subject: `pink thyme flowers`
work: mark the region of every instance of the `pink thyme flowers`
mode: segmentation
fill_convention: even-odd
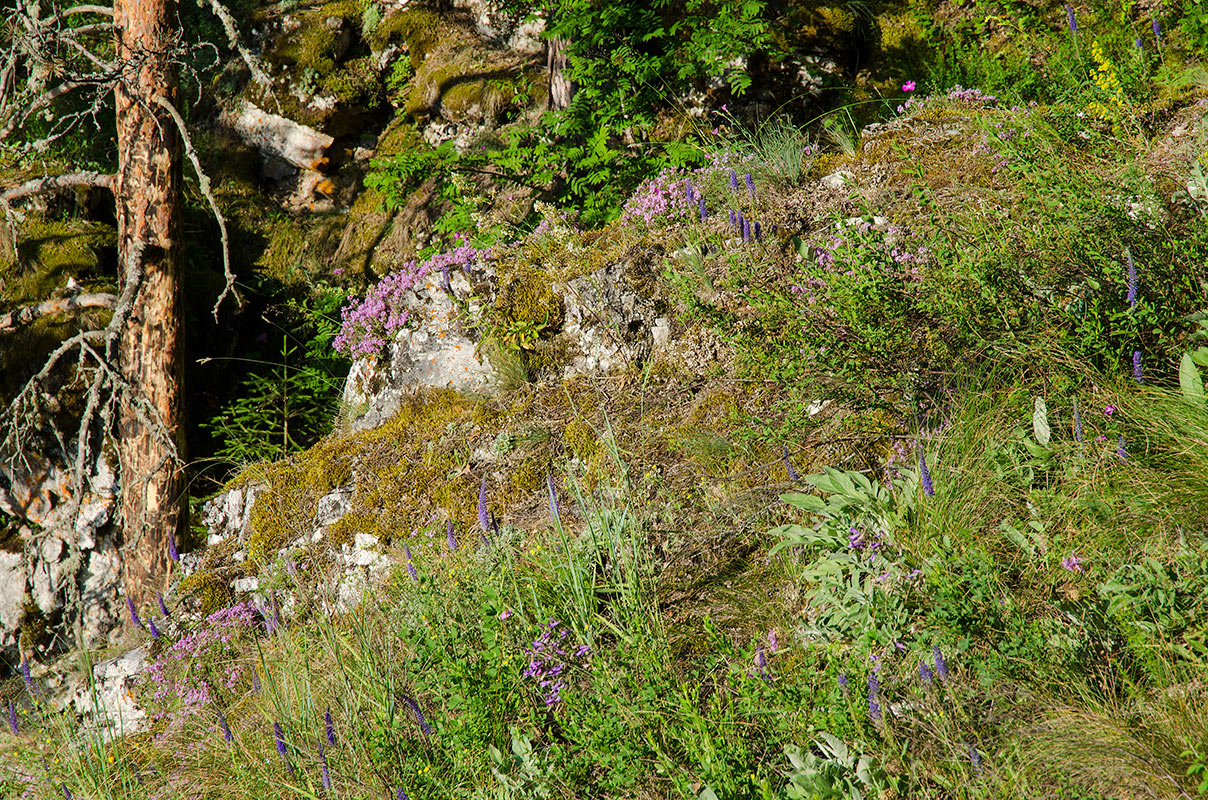
[[[462,237],[459,245],[448,251],[435,255],[421,263],[411,261],[370,288],[363,298],[352,301],[342,309],[342,323],[341,332],[332,343],[335,350],[353,358],[375,355],[385,347],[395,333],[407,325],[412,317],[407,305],[416,290],[423,288],[429,274],[437,273],[442,276],[441,285],[446,286],[452,270],[457,268],[467,273],[474,264],[492,257],[491,249],[479,249],[470,244],[467,238]]]

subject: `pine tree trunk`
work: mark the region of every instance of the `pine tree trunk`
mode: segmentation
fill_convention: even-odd
[[[554,109],[563,109],[568,107],[573,96],[574,87],[567,73],[568,63],[568,54],[569,41],[562,37],[556,36],[550,38],[547,43],[547,66],[549,73],[549,99],[550,107]]]
[[[114,7],[118,59],[126,68],[115,93],[119,168],[116,182],[118,253],[123,282],[131,281],[141,271],[141,283],[118,346],[119,369],[130,387],[133,402],[124,403],[118,425],[118,450],[122,491],[123,579],[127,593],[141,608],[160,589],[168,567],[168,536],[179,536],[187,523],[187,500],[183,469],[183,319],[180,286],[180,143],[172,117],[154,102],[157,96],[177,102],[177,73],[173,59],[177,18],[174,0],[116,0]]]

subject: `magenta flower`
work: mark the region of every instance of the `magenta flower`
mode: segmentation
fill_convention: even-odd
[[[915,91],[916,87],[916,82],[912,80],[906,82],[902,87],[902,91],[906,92],[910,92]]]
[[[1082,559],[1072,552],[1060,562],[1061,566],[1066,570],[1071,572],[1082,573],[1085,571],[1082,563]]]

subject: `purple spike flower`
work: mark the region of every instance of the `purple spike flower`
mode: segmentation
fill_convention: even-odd
[[[837,678],[837,682],[843,694],[846,695],[849,689],[849,682],[847,677],[844,673],[840,673]]]
[[[127,604],[130,617],[132,624],[138,627],[143,627],[143,624],[137,612],[132,599],[128,595],[127,600]]]
[[[547,473],[547,487],[549,504],[551,515],[556,524],[560,526],[561,524],[559,507],[554,480],[551,473]]]
[[[1132,370],[1134,380],[1138,383],[1144,383],[1144,378],[1141,352],[1138,350],[1134,350],[1132,357]]]
[[[732,168],[729,173],[729,178],[731,189],[736,192],[738,191],[738,181],[736,173]]]
[[[935,673],[941,680],[946,682],[950,679],[950,674],[939,646],[934,644],[932,651],[935,664]]]
[[[701,223],[704,223],[706,221],[707,211],[706,206],[705,199],[703,195],[699,196],[699,214]]]
[[[757,644],[756,653],[756,664],[762,674],[766,672],[768,663],[764,649],[761,643]]]
[[[761,225],[757,220],[753,226],[753,231],[754,237],[757,243],[762,243],[762,232]]]
[[[404,543],[404,552],[407,570],[413,580],[419,582],[418,574],[413,562],[411,552],[408,545]]]
[[[11,731],[13,735],[19,734],[18,718],[16,709],[12,700],[8,700],[8,719]]]
[[[74,800],[74,796],[66,784],[62,784],[62,789],[64,794],[65,800]]]
[[[156,639],[160,638],[160,632],[155,624],[153,619],[149,617],[148,623],[149,629],[152,637]]]
[[[325,732],[327,741],[330,746],[336,746],[336,739],[334,731],[334,722],[329,708],[327,708],[324,715],[325,725]]]
[[[1126,448],[1126,440],[1122,434],[1118,436],[1117,454],[1121,461],[1128,461],[1128,454]]]
[[[982,759],[980,754],[976,747],[970,746],[969,750],[971,763],[975,773],[980,774],[982,771]]]
[[[918,448],[918,466],[923,489],[926,496],[933,496],[935,491],[932,479],[925,457],[925,453],[921,444]]]
[[[166,618],[171,618],[171,615],[164,601],[162,593],[158,593],[157,596],[158,604],[162,614]]]
[[[28,658],[22,653],[21,664],[21,669],[22,677],[28,692],[32,695],[36,693],[36,687],[32,680],[30,664]]]
[[[179,550],[178,552],[175,536],[171,533],[168,534],[168,552],[170,560],[177,563],[180,559]]]
[[[690,202],[695,200],[694,190],[692,181],[689,176],[685,181],[685,191],[686,199]]]
[[[1143,50],[1143,43],[1141,38],[1137,37],[1135,40],[1134,45],[1137,50]]]
[[[288,753],[286,743],[284,739],[282,727],[279,722],[273,722],[273,730],[276,748],[283,759],[291,776],[294,774],[294,769],[288,757]]]
[[[404,788],[399,787],[396,794],[396,800],[408,800],[407,795],[403,789]]]
[[[930,667],[926,661],[920,661],[919,668],[920,678],[925,685],[930,685],[934,679],[934,675]]]
[[[785,466],[788,477],[793,482],[800,482],[800,476],[795,469],[790,459],[786,446],[782,443],[782,460]]]
[[[407,695],[403,695],[402,698],[411,709],[422,731],[426,737],[432,736],[432,730],[428,724],[418,704],[415,699]]]
[[[450,519],[447,525],[447,541],[450,551],[457,551],[457,542],[455,536],[454,525],[452,520]]]
[[[1067,24],[1071,33],[1077,33],[1078,29],[1074,11],[1070,4],[1066,4],[1065,8],[1067,16]]]
[[[751,232],[749,220],[745,219],[740,214],[740,219],[742,227],[742,238],[744,243],[749,243],[751,236]]]
[[[1138,299],[1138,279],[1136,267],[1130,250],[1126,248],[1125,251],[1128,267],[1127,280],[1127,301],[1131,309],[1135,309]]]
[[[258,694],[261,692],[261,683],[258,674],[258,670],[253,667],[252,672],[252,687],[253,693]]]
[[[224,741],[228,744],[232,743],[233,738],[227,719],[222,711],[220,709],[218,713],[220,730],[223,736]]]
[[[744,181],[752,199],[755,199],[755,185],[752,176],[750,172],[746,172],[744,175]]]
[[[879,682],[875,672],[870,672],[868,682],[868,698],[869,716],[874,722],[881,720],[881,709],[879,701]]]
[[[487,487],[486,478],[484,477],[480,486],[478,498],[478,522],[483,532],[490,531],[490,518],[487,505],[486,496],[486,491]]]
[[[324,751],[323,745],[320,741],[318,745],[318,752],[321,764],[321,783],[326,794],[332,792],[332,786],[328,763]]]
[[[1159,21],[1155,18],[1152,22],[1152,28],[1155,40],[1155,41],[1160,48],[1162,42],[1161,29]]]

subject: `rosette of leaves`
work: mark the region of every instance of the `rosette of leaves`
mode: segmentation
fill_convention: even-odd
[[[811,514],[813,525],[788,524],[772,529],[769,533],[781,541],[772,548],[773,554],[793,547],[810,559],[801,576],[813,586],[807,605],[811,613],[811,621],[804,629],[805,634],[829,639],[844,638],[868,645],[896,642],[908,625],[909,611],[904,593],[899,588],[910,583],[894,543],[894,533],[906,524],[912,512],[919,487],[918,473],[906,469],[888,485],[875,483],[861,473],[827,468],[822,473],[804,477],[802,481],[816,488],[826,496],[799,493],[783,494],[780,499]],[[879,549],[874,558],[870,552],[852,546],[852,530],[859,530],[877,541]]]
[[[785,752],[792,766],[786,775],[789,781],[786,787],[786,796],[794,800],[862,800],[867,797],[876,798],[890,784],[887,775],[876,765],[871,757],[853,752],[844,741],[827,732],[820,732],[811,752],[804,752],[793,746],[786,747]]]

